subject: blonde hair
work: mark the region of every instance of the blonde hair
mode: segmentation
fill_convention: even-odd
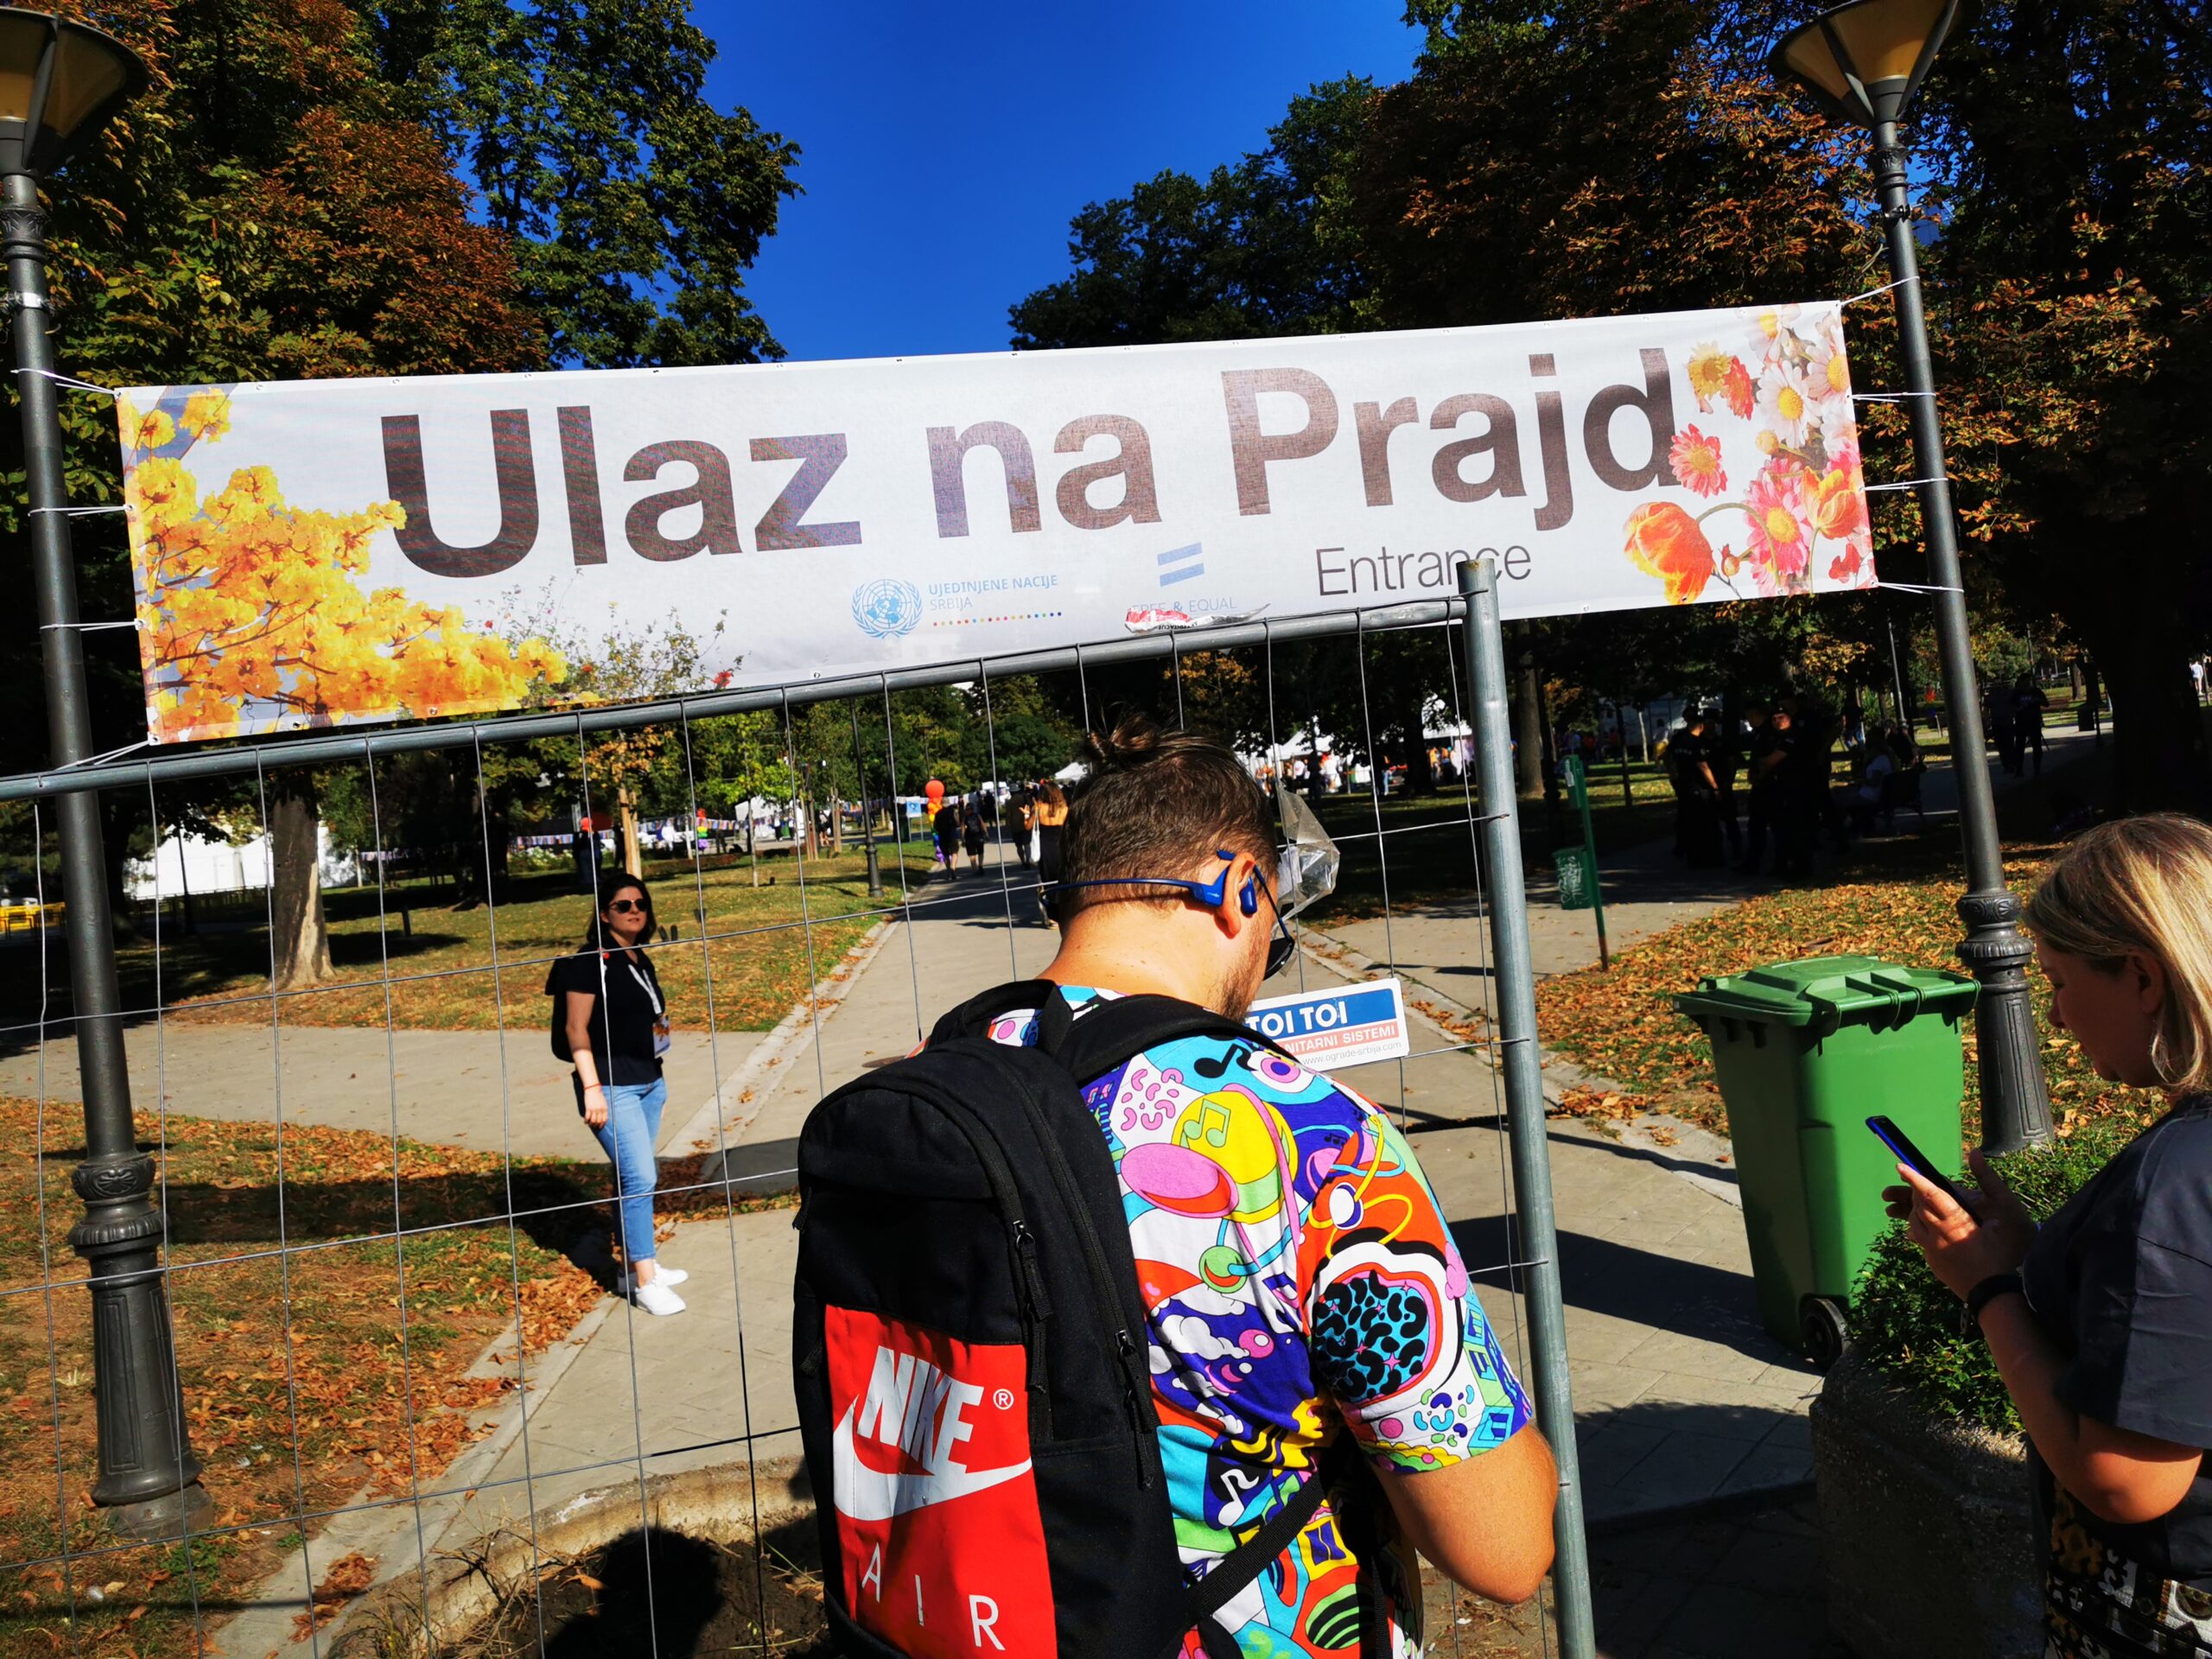
[[[2178,815],[2149,815],[2096,825],[2071,845],[2048,874],[2026,906],[2024,924],[2044,944],[2108,972],[2117,970],[2132,951],[2154,957],[2165,970],[2166,989],[2150,1058],[2164,1085],[2179,1094],[2212,1088],[2212,827]]]

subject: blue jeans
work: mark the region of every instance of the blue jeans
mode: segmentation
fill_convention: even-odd
[[[657,1175],[656,1145],[666,1096],[664,1079],[645,1084],[606,1085],[604,1092],[607,1106],[607,1121],[592,1130],[613,1164],[616,1174],[620,1238],[626,1259],[632,1265],[655,1256],[652,1201]]]

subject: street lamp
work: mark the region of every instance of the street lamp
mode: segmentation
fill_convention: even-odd
[[[1936,406],[1908,192],[1907,155],[1897,125],[1948,34],[1971,12],[1972,0],[1850,0],[1785,35],[1769,59],[1775,75],[1798,82],[1835,121],[1866,127],[1872,134],[1874,180],[1892,280],[1925,536],[1969,888],[1957,906],[1967,932],[1957,952],[1981,984],[1976,1017],[1985,1145],[1996,1153],[2050,1140],[2050,1112],[2024,969],[2033,950],[2018,925],[2021,905],[2005,885],[1988,775],[1950,494]]]
[[[59,796],[57,805],[70,972],[88,1154],[71,1178],[87,1210],[68,1236],[90,1265],[99,1468],[92,1494],[118,1531],[141,1537],[177,1537],[211,1510],[189,1451],[161,1260],[166,1219],[151,1198],[155,1164],[136,1145],[97,796],[85,791]],[[27,476],[32,572],[40,621],[52,766],[66,766],[92,757],[93,747],[77,605],[46,282],[46,217],[39,204],[38,179],[60,165],[147,84],[145,67],[128,48],[101,31],[38,12],[0,7],[0,258],[4,257]]]

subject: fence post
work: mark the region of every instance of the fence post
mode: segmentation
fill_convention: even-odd
[[[167,1221],[154,1198],[155,1160],[137,1147],[98,796],[86,788],[60,795],[57,805],[71,993],[86,1128],[86,1156],[70,1178],[87,1211],[69,1232],[70,1243],[89,1263],[99,1470],[91,1494],[120,1532],[143,1537],[177,1537],[211,1510],[188,1446],[161,1255]],[[34,175],[16,171],[0,180],[0,252],[5,255],[25,462],[33,576],[41,627],[51,760],[59,768],[93,754],[51,343],[47,329],[46,225]]]
[[[1463,634],[1472,706],[1475,765],[1493,945],[1497,1033],[1516,1206],[1518,1249],[1526,1262],[1523,1303],[1530,1340],[1531,1384],[1536,1418],[1557,1459],[1560,1491],[1554,1515],[1554,1595],[1562,1659],[1594,1659],[1594,1627],[1567,1356],[1534,996],[1534,985],[1495,563],[1469,558],[1459,567],[1460,591],[1468,601]]]

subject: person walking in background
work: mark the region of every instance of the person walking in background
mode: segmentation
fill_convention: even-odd
[[[969,868],[982,868],[986,841],[985,822],[979,793],[972,793],[966,798],[961,821],[963,842]]]
[[[1043,886],[1039,889],[1039,905],[1047,923],[1052,919],[1049,885],[1059,880],[1062,860],[1062,835],[1068,816],[1068,804],[1062,786],[1054,779],[1044,781],[1035,811],[1038,836],[1038,871]]]
[[[1724,861],[1718,804],[1719,791],[1713,766],[1708,715],[1702,706],[1693,703],[1685,713],[1686,726],[1669,738],[1668,758],[1677,806],[1676,853],[1694,869],[1714,868]]]
[[[2010,697],[2010,717],[2013,733],[2013,749],[2016,763],[2029,754],[2032,754],[2032,775],[2039,778],[2043,757],[2044,713],[2049,705],[2049,697],[2037,683],[2032,673],[2024,672],[2016,678]],[[2021,768],[2017,763],[2014,768],[2016,774]]]
[[[2212,828],[2178,816],[2152,816],[2092,827],[2059,856],[2023,917],[2051,992],[2051,1026],[2071,1035],[2102,1079],[2165,1094],[2166,1110],[2040,1227],[1979,1150],[1967,1154],[1976,1187],[1965,1206],[1908,1167],[1884,1198],[1986,1343],[2027,1436],[2045,1565],[2045,1659],[2204,1659],[2212,1654]]]
[[[648,951],[642,948],[656,927],[651,893],[642,880],[627,874],[613,877],[603,889],[601,906],[577,952],[553,963],[544,989],[555,1001],[555,1052],[573,1061],[578,1110],[614,1166],[619,1236],[625,1268],[617,1288],[649,1313],[665,1317],[685,1310],[673,1287],[689,1276],[681,1269],[661,1269],[657,1263],[652,1204],[657,1178],[657,1144],[665,1095],[661,1059],[671,1040],[665,1002]]]
[[[1006,810],[1007,826],[1014,844],[1019,862],[1023,869],[1030,868],[1032,860],[1032,837],[1033,824],[1034,800],[1030,786],[1024,782],[1009,798]]]
[[[1758,874],[1769,842],[1774,846],[1774,869],[1780,872],[1788,858],[1789,848],[1787,779],[1783,769],[1796,746],[1790,735],[1791,719],[1787,710],[1777,709],[1755,723],[1749,745],[1749,824],[1746,851],[1739,868],[1748,874]],[[1751,712],[1757,716],[1763,712],[1755,707]]]
[[[954,861],[960,846],[961,837],[960,815],[957,798],[946,798],[932,819],[932,832],[938,863],[948,874],[955,868]]]
[[[1728,856],[1732,862],[1741,864],[1745,849],[1745,833],[1738,810],[1737,776],[1743,764],[1745,735],[1740,718],[1724,710],[1708,721],[1708,759],[1718,788],[1718,816],[1727,842]]]

